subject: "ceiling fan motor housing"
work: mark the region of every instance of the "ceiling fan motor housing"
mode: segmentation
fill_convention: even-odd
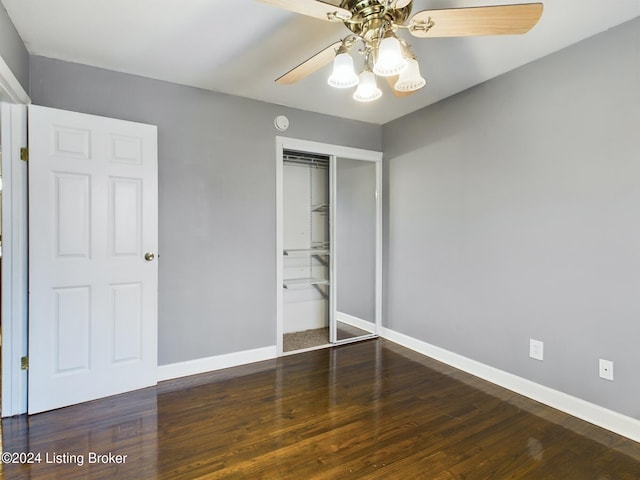
[[[382,3],[377,0],[342,0],[341,7],[348,10],[352,13],[352,20],[344,23],[354,34],[370,40],[373,35],[386,23],[392,24],[402,24],[408,19],[412,9],[412,2],[401,8],[386,9]]]

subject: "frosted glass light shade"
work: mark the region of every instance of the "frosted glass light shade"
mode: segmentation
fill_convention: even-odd
[[[426,80],[421,75],[418,62],[415,59],[411,58],[407,60],[408,65],[407,69],[400,73],[399,77],[394,86],[394,90],[401,92],[408,92],[417,90],[426,85]]]
[[[390,36],[384,38],[380,43],[376,62],[373,69],[373,73],[380,76],[391,76],[399,74],[407,68],[407,61],[404,59],[400,43],[394,36]]]
[[[362,102],[367,102],[375,100],[381,97],[382,93],[380,89],[377,87],[376,78],[374,74],[370,71],[366,70],[360,73],[358,87],[353,96],[354,100]]]
[[[348,88],[357,85],[359,80],[357,75],[354,70],[353,61],[352,57],[347,53],[341,53],[335,56],[333,67],[333,71],[331,75],[328,79],[328,84],[333,87],[338,88]]]

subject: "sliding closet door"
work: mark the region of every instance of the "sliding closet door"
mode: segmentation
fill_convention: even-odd
[[[345,158],[335,158],[333,181],[333,233],[335,240],[332,251],[332,257],[334,268],[335,322],[336,342],[375,334],[379,311],[380,263],[380,222],[378,193],[379,189],[379,162]]]

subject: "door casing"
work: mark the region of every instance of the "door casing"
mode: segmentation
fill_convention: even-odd
[[[20,160],[20,148],[27,146],[27,122],[26,105],[30,103],[29,97],[4,60],[0,56],[0,109],[2,134],[3,202],[2,229],[3,233],[2,290],[2,417],[25,413],[27,409],[27,371],[21,369],[21,357],[27,355],[27,206],[27,164]]]

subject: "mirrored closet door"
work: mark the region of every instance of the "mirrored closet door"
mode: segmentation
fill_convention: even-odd
[[[341,147],[335,147],[286,139],[295,149],[282,142],[278,154],[278,285],[278,353],[284,354],[375,337],[380,321],[381,269],[381,232],[380,191],[381,157],[379,153]]]
[[[361,337],[376,333],[376,321],[377,305],[376,296],[377,276],[377,228],[378,224],[377,205],[377,162],[345,158],[335,158],[335,184],[332,190],[334,235],[335,239],[332,250],[334,276],[333,291],[335,302],[334,315],[335,325],[333,342]]]

